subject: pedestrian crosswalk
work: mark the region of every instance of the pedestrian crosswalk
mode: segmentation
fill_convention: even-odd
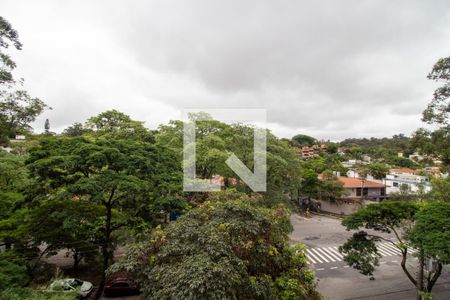
[[[325,263],[343,261],[343,256],[338,250],[338,246],[329,246],[331,247],[309,248],[308,247],[306,255],[309,263],[317,264],[318,263]],[[387,243],[377,243],[377,247],[378,251],[383,257],[401,255],[401,251],[391,243],[385,242]],[[414,249],[409,248],[408,251],[410,253],[415,253]]]

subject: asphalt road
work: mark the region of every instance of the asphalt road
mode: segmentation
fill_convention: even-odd
[[[338,246],[344,243],[353,233],[345,230],[338,219],[328,217],[316,216],[306,218],[296,215],[292,215],[291,219],[294,229],[291,235],[291,242],[303,242],[307,246],[310,266],[315,272],[318,283],[318,289],[325,299],[335,300],[352,299],[363,299],[367,300],[384,299],[406,300],[415,299],[415,288],[403,272],[400,265],[401,256],[396,253],[395,248],[390,247],[388,243],[383,243],[380,248],[383,256],[380,265],[374,274],[375,280],[371,280],[367,277],[350,268],[342,261],[342,257],[337,250]],[[444,268],[443,273],[433,290],[433,295],[439,300],[450,299],[450,268]],[[413,269],[415,261],[413,257],[409,266]],[[393,236],[385,235],[385,237],[393,239]]]

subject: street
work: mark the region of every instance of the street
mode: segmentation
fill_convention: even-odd
[[[387,243],[381,243],[379,249],[382,256],[380,265],[374,273],[375,280],[371,280],[345,264],[342,259],[342,255],[337,251],[337,247],[343,244],[352,233],[345,230],[339,219],[314,215],[310,219],[294,214],[291,219],[294,229],[291,235],[291,242],[303,242],[308,247],[307,256],[311,269],[315,272],[318,283],[318,289],[325,299],[339,300],[348,299],[394,299],[398,300],[415,299],[415,288],[403,272],[400,265],[401,258],[396,249]],[[450,278],[449,269],[447,266],[433,289],[433,295],[439,300],[450,299]],[[415,259],[410,260],[409,266],[413,268]],[[394,238],[388,235],[383,236],[387,238]]]

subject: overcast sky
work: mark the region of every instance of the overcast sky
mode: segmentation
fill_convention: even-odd
[[[89,117],[109,109],[117,109],[153,128],[172,119],[179,119],[183,108],[267,108],[268,128],[282,138],[302,133],[325,139],[340,140],[349,137],[391,136],[397,133],[409,134],[422,124],[419,118],[437,85],[427,80],[426,75],[438,58],[450,55],[450,1],[244,1],[35,1],[2,0],[1,15],[12,23],[24,45],[23,51],[9,51],[18,64],[16,75],[25,78],[25,85],[32,95],[41,98],[54,109],[43,114],[35,125],[36,131],[42,131],[45,118],[49,118],[52,131],[59,131],[74,122],[83,122]]]

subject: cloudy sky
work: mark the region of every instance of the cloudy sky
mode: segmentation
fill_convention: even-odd
[[[302,133],[325,139],[338,140],[348,137],[390,136],[400,132],[409,134],[421,125],[420,117],[436,85],[425,78],[437,58],[450,55],[450,1],[348,1],[215,1],[211,0],[199,1],[41,1],[2,0],[1,13],[18,30],[24,50],[10,52],[18,65],[16,75],[25,78],[26,87],[33,96],[40,97],[54,109],[40,117],[35,126],[37,132],[43,129],[43,121],[48,117],[53,131],[59,131],[74,122],[84,122],[88,117],[112,108],[122,111],[154,128],[171,119],[179,119],[184,108],[267,108],[268,128],[283,138]]]

